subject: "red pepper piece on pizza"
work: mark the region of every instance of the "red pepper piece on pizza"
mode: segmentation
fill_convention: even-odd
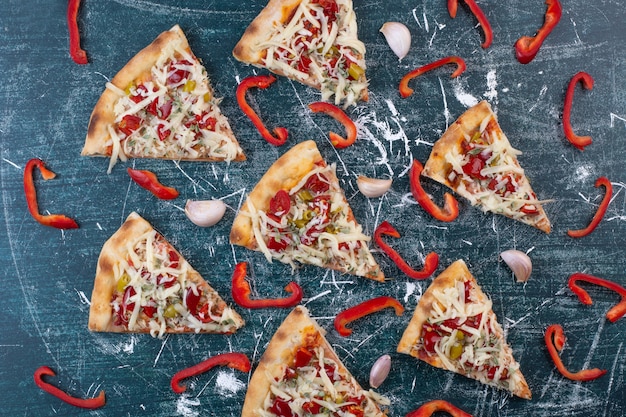
[[[381,410],[381,405],[389,405],[388,399],[371,391],[365,391],[346,368],[324,336],[325,332],[309,315],[306,307],[298,306],[287,316],[270,341],[268,346],[250,380],[242,411],[241,417],[266,416],[285,416],[289,417],[317,415],[380,417],[386,416],[386,412]]]
[[[510,392],[519,397],[527,399],[531,399],[531,392],[506,340],[501,326],[492,308],[492,302],[479,286],[463,260],[457,260],[436,277],[420,299],[412,317],[398,345],[397,351],[417,358],[435,367],[451,371]]]
[[[118,159],[124,161],[128,158],[145,158],[200,161],[241,161],[246,159],[226,117],[221,112],[219,105],[221,99],[216,97],[205,68],[193,53],[181,28],[177,25],[162,33],[150,44],[131,59],[106,86],[92,113],[82,156],[110,156],[109,173]]]
[[[233,56],[239,61],[257,66],[320,90],[323,101],[329,101],[334,95],[334,103],[346,107],[354,104],[359,100],[368,101],[367,81],[365,74],[365,45],[358,39],[356,18],[351,0],[270,0],[267,5],[250,24],[233,50]]]
[[[469,200],[472,205],[480,206],[484,213],[488,211],[511,218],[532,226],[549,234],[551,230],[550,222],[527,177],[517,158],[521,152],[513,148],[501,128],[488,102],[483,101],[469,109],[458,118],[435,144],[421,174],[447,186],[463,197]]]
[[[298,264],[310,264],[379,281],[384,281],[384,275],[368,248],[370,237],[363,234],[361,225],[357,222],[341,188],[335,172],[335,164],[328,165],[322,157],[314,141],[305,141],[293,147],[279,158],[268,170],[250,193],[234,220],[230,235],[230,242],[263,253],[269,262],[275,259],[296,268]]]
[[[88,328],[93,331],[114,332],[149,333],[153,336],[160,337],[167,333],[207,333],[228,334],[233,333],[244,325],[244,321],[161,234],[134,211],[104,245],[99,256],[91,302]]]

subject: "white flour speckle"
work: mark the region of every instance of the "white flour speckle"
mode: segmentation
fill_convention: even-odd
[[[580,182],[584,182],[586,179],[592,175],[592,167],[588,165],[582,165],[578,167],[577,167],[575,171],[575,179]]]
[[[225,397],[232,397],[240,391],[246,387],[246,384],[237,378],[232,372],[224,371],[220,371],[217,376],[216,381],[216,389],[219,395]]]
[[[408,282],[406,284],[406,293],[404,297],[404,302],[407,303],[409,298],[415,291],[417,287],[416,283]]]
[[[498,94],[497,89],[498,82],[497,84],[496,70],[494,69],[487,73],[486,77],[487,81],[487,86],[488,90],[484,93],[484,97],[491,101],[497,104],[497,98]]]
[[[465,91],[460,83],[456,82],[453,86],[453,89],[455,96],[460,103],[469,108],[477,104],[479,100],[475,97],[469,93]]]
[[[177,401],[176,408],[176,412],[180,415],[187,417],[198,417],[200,413],[192,408],[200,405],[200,401],[197,399],[192,399],[185,395],[181,395]]]

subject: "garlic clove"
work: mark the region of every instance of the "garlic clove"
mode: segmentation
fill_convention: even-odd
[[[190,220],[199,227],[207,227],[212,226],[219,222],[224,215],[225,214],[226,206],[221,200],[187,200],[185,207],[185,213]]]
[[[500,254],[503,261],[507,264],[514,274],[517,282],[526,282],[529,278],[531,274],[532,270],[532,262],[529,256],[525,253],[518,250],[506,250]]]
[[[391,357],[387,354],[377,359],[370,371],[370,375],[369,382],[370,386],[374,388],[378,388],[386,379],[389,374],[391,367]]]
[[[357,186],[361,193],[367,197],[373,198],[381,196],[387,192],[391,186],[392,182],[392,179],[379,179],[371,178],[360,175],[357,179]]]
[[[411,35],[408,29],[404,24],[397,22],[385,22],[380,30],[385,37],[388,44],[392,50],[399,58],[401,60],[408,54],[411,44]]]

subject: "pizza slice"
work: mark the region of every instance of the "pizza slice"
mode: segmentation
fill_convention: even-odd
[[[268,346],[251,378],[245,398],[241,417],[278,416],[286,417],[327,416],[361,416],[365,417],[386,416],[386,412],[381,410],[380,405],[389,405],[388,399],[371,391],[365,391],[346,368],[324,336],[325,332],[309,315],[306,307],[298,306],[287,316],[270,341]]]
[[[177,25],[162,33],[150,44],[131,59],[106,86],[91,115],[82,156],[107,156],[111,158],[109,173],[119,157],[123,162],[128,158],[147,158],[201,161],[245,161],[245,156],[226,118],[222,113],[219,106],[221,99],[216,98],[205,68],[193,53],[181,28]]]
[[[233,56],[240,61],[260,67],[322,91],[322,100],[327,101],[333,97],[336,105],[344,103],[345,108],[359,100],[368,101],[367,81],[365,74],[365,45],[358,39],[356,18],[351,0],[270,0],[267,5],[248,27],[233,50]]]
[[[531,399],[531,392],[507,342],[502,329],[492,308],[492,302],[482,290],[462,259],[452,264],[435,279],[421,297],[410,321],[397,347],[397,351],[413,356],[435,367],[449,370],[492,386],[509,391],[520,398]]]
[[[484,212],[488,211],[506,216],[537,228],[547,233],[551,231],[550,222],[530,183],[517,159],[521,152],[513,148],[501,128],[490,106],[485,100],[469,109],[458,118],[435,144],[429,158],[424,167],[422,174],[449,187],[474,205],[480,206]]]
[[[99,256],[91,302],[88,328],[93,331],[147,333],[160,337],[167,333],[212,333],[231,334],[244,325],[243,320],[181,255],[177,250],[142,217],[133,211],[119,229],[105,243]]]
[[[310,264],[380,281],[384,281],[384,275],[368,248],[369,237],[362,233],[362,227],[358,224],[339,184],[334,164],[328,165],[322,157],[314,141],[305,141],[295,146],[285,153],[271,166],[251,192],[234,220],[230,235],[230,242],[253,250],[261,251],[270,263],[274,259],[296,268],[297,264]]]

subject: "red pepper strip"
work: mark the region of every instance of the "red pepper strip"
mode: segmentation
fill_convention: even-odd
[[[149,191],[159,199],[169,200],[177,198],[179,196],[179,192],[175,188],[171,187],[165,186],[159,182],[156,176],[153,172],[146,170],[136,170],[131,168],[127,168],[128,173],[133,181],[143,188]]]
[[[237,88],[236,94],[237,102],[242,110],[250,119],[265,140],[271,144],[277,146],[281,146],[286,142],[288,135],[287,129],[283,127],[278,127],[274,129],[275,138],[265,126],[260,118],[247,102],[245,96],[248,89],[255,87],[265,89],[269,87],[276,79],[273,75],[261,75],[259,76],[251,76],[243,79]]]
[[[605,177],[599,177],[595,182],[594,186],[597,188],[601,186],[605,187],[606,191],[602,201],[599,206],[589,225],[583,229],[577,230],[568,230],[567,235],[573,238],[580,238],[588,235],[598,226],[605,214],[611,199],[612,193],[613,191],[611,182]]]
[[[80,35],[77,21],[77,17],[81,1],[82,0],[69,0],[67,11],[67,20],[69,32],[70,50],[70,55],[74,62],[78,64],[88,64],[88,61],[86,51],[80,47]]]
[[[594,81],[592,76],[585,72],[582,71],[575,74],[571,79],[568,85],[564,101],[563,118],[563,126],[565,135],[569,142],[577,148],[582,151],[584,147],[589,145],[593,142],[591,136],[579,136],[575,134],[571,125],[571,110],[573,102],[574,92],[576,85],[580,81],[585,89],[589,90],[593,89]]]
[[[471,417],[473,416],[458,408],[446,401],[442,400],[433,400],[424,404],[417,409],[407,414],[405,417],[428,417],[432,416],[436,412],[441,411],[446,412],[454,417]]]
[[[406,74],[401,80],[399,86],[399,92],[404,99],[408,97],[415,91],[408,86],[410,80],[427,72],[447,64],[457,64],[457,69],[452,73],[451,78],[456,78],[466,70],[466,62],[461,58],[457,56],[448,56],[413,70]]]
[[[424,267],[421,271],[415,270],[410,266],[406,262],[397,252],[383,241],[382,236],[387,235],[397,238],[401,237],[399,233],[391,224],[384,220],[376,229],[374,233],[374,239],[377,244],[391,259],[405,274],[414,279],[425,279],[432,275],[438,266],[439,260],[438,254],[434,252],[429,253],[425,258]]]
[[[538,31],[534,37],[524,36],[518,39],[515,45],[517,59],[521,64],[526,64],[533,60],[540,48],[543,42],[558,23],[562,14],[562,8],[559,0],[546,0],[547,8],[544,19],[544,24]]]
[[[349,308],[337,314],[334,320],[334,326],[337,332],[342,336],[347,337],[352,333],[352,329],[347,328],[346,325],[365,316],[389,307],[394,308],[396,315],[401,316],[404,311],[404,307],[394,298],[386,296],[380,296],[366,301]]]
[[[621,296],[622,300],[607,312],[606,316],[611,322],[615,322],[626,314],[626,288],[612,281],[586,274],[582,273],[575,273],[570,276],[568,283],[569,288],[576,294],[581,302],[586,305],[592,305],[592,300],[587,291],[586,291],[577,284],[577,281],[582,281],[601,286],[616,292]]]
[[[61,214],[42,215],[39,212],[33,176],[34,167],[38,167],[44,180],[52,179],[56,177],[55,173],[46,168],[44,162],[36,157],[28,161],[25,167],[23,183],[24,183],[24,190],[29,211],[35,220],[44,225],[61,229],[75,229],[79,227],[75,220]]]
[[[43,380],[43,376],[50,376],[54,377],[56,375],[54,371],[47,366],[41,366],[34,372],[34,381],[37,386],[44,391],[52,395],[73,406],[88,409],[96,409],[104,406],[106,401],[105,398],[105,393],[102,389],[97,397],[87,399],[77,398],[70,395],[58,388],[44,381]]]
[[[345,112],[333,104],[325,102],[316,102],[309,104],[309,108],[315,113],[322,112],[332,117],[344,125],[346,131],[347,137],[345,138],[332,131],[329,134],[330,140],[334,147],[340,149],[345,148],[353,144],[357,137],[357,128],[354,122],[349,118]]]
[[[484,42],[481,45],[484,49],[488,48],[491,44],[493,40],[493,32],[490,24],[486,16],[480,7],[476,4],[474,0],[464,0],[467,5],[476,18],[483,29],[485,38]],[[455,18],[458,6],[458,0],[449,0],[447,2],[449,14],[451,18]]]
[[[563,349],[566,339],[562,327],[556,323],[547,328],[544,338],[549,353],[559,372],[565,377],[571,380],[582,381],[588,381],[596,379],[605,374],[608,370],[602,370],[597,368],[581,370],[575,373],[568,371],[565,367],[558,353]]]
[[[186,385],[181,385],[180,381],[185,378],[196,376],[206,372],[217,366],[225,366],[245,372],[249,372],[251,368],[251,364],[247,356],[242,353],[226,353],[211,357],[199,363],[176,373],[171,380],[171,387],[174,392],[178,394],[185,392],[187,388]]]
[[[253,309],[268,308],[272,307],[279,308],[286,308],[295,306],[302,300],[303,296],[302,288],[296,283],[292,281],[284,288],[286,292],[291,293],[289,297],[273,299],[250,299],[251,288],[245,279],[247,272],[247,263],[241,262],[236,265],[232,278],[232,295],[235,302],[239,305],[246,308]]]
[[[420,176],[423,170],[422,164],[418,161],[414,159],[410,173],[410,186],[412,194],[414,198],[424,210],[438,220],[446,222],[451,222],[457,218],[459,213],[458,202],[453,195],[447,192],[444,195],[445,202],[443,209],[436,205],[423,189],[420,180]]]

